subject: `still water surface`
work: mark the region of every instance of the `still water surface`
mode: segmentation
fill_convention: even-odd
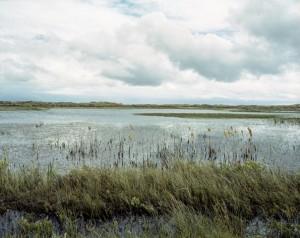
[[[170,110],[160,109],[52,109],[41,111],[0,111],[0,158],[7,158],[12,168],[32,165],[46,167],[51,164],[58,170],[63,172],[75,167],[84,165],[95,166],[133,166],[152,163],[158,165],[162,165],[171,158],[183,158],[195,161],[207,160],[227,162],[232,161],[238,162],[245,159],[259,160],[269,166],[278,167],[286,169],[300,169],[300,126],[288,124],[275,124],[273,120],[257,119],[192,119],[138,116],[134,113],[169,112],[183,113],[210,112],[216,113],[220,111],[174,109]],[[283,116],[292,117],[300,117],[298,113],[284,113]]]

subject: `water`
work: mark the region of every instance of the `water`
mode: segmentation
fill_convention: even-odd
[[[11,167],[16,168],[33,165],[46,168],[50,163],[58,170],[63,172],[75,167],[79,167],[83,165],[108,167],[113,166],[133,166],[149,164],[156,166],[163,165],[172,158],[183,158],[196,161],[209,160],[227,162],[232,161],[239,162],[245,159],[259,160],[269,166],[278,167],[286,169],[300,169],[300,126],[289,124],[275,124],[273,120],[253,119],[192,119],[138,116],[134,113],[169,112],[183,113],[194,112],[221,112],[225,111],[190,110],[178,109],[174,110],[156,109],[52,109],[43,111],[0,111],[0,156],[8,159]],[[290,117],[300,117],[298,113],[284,113],[283,116]]]

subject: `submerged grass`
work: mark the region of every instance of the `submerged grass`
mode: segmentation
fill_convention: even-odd
[[[173,237],[190,237],[213,238],[236,238],[241,236],[234,234],[221,220],[213,220],[191,211],[179,209],[174,211],[165,219],[163,223],[152,223],[148,221],[146,217],[139,221],[139,224],[133,222],[125,225],[121,228],[122,225],[116,220],[112,220],[111,222],[106,224],[101,227],[93,226],[89,226],[84,230],[79,230],[75,221],[70,218],[68,222],[64,223],[65,230],[61,232],[56,232],[51,221],[46,218],[36,221],[29,221],[25,218],[22,218],[19,222],[20,229],[18,234],[7,234],[5,238],[22,237],[83,237],[103,237],[111,238],[118,237],[123,237],[127,238],[140,237],[148,238],[157,237]]]
[[[248,162],[241,164],[218,166],[210,163],[202,164],[197,164],[189,162],[174,162],[164,169],[147,167],[139,168],[104,169],[86,167],[74,170],[65,175],[56,174],[50,167],[46,174],[38,169],[23,169],[14,173],[9,169],[6,162],[2,161],[0,167],[0,209],[3,213],[9,209],[39,214],[50,214],[61,220],[61,213],[71,214],[75,217],[81,217],[85,219],[96,219],[109,220],[119,216],[123,217],[135,215],[143,215],[155,217],[167,215],[177,219],[172,227],[177,237],[191,237],[192,233],[208,232],[206,236],[198,237],[221,237],[217,235],[208,236],[210,234],[229,233],[228,237],[243,236],[246,223],[259,216],[264,219],[284,219],[288,221],[300,215],[300,173],[290,173],[269,170],[254,162]],[[40,232],[40,226],[50,226],[47,222],[35,224],[32,228],[26,221],[22,224],[32,231],[36,229]],[[209,233],[208,231],[214,224],[219,224]],[[182,213],[183,210],[190,211],[187,215]]]
[[[138,113],[135,115],[149,116],[170,117],[186,118],[197,119],[275,119],[279,118],[278,116],[270,114],[258,114],[260,113],[252,114],[247,114],[229,113]]]
[[[194,119],[272,119],[275,124],[282,124],[286,123],[294,125],[299,125],[300,123],[300,118],[294,117],[295,118],[284,117],[280,115],[272,114],[265,114],[258,111],[258,112],[254,114],[254,113],[249,114],[245,113],[138,113],[134,115],[148,116],[169,117],[181,118]]]

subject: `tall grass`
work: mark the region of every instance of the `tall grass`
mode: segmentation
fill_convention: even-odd
[[[243,164],[217,166],[211,163],[196,164],[191,162],[174,162],[166,168],[153,168],[149,167],[133,168],[98,169],[85,167],[81,169],[74,170],[65,175],[56,174],[50,166],[46,173],[37,169],[24,169],[17,172],[10,171],[6,163],[2,161],[0,168],[0,209],[3,213],[9,209],[25,211],[38,214],[42,213],[51,214],[58,217],[63,212],[79,217],[107,220],[120,217],[136,215],[157,216],[169,215],[174,211],[179,211],[183,208],[190,210],[194,214],[200,214],[210,220],[219,221],[233,234],[242,235],[246,224],[257,216],[263,219],[284,219],[288,221],[296,218],[300,213],[300,173],[289,174],[278,171],[271,171],[254,162],[247,162]]]

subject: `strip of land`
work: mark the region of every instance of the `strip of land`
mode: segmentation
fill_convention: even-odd
[[[187,119],[271,119],[276,124],[280,124],[287,123],[293,125],[300,125],[300,117],[283,117],[282,115],[276,114],[270,114],[254,113],[250,114],[242,113],[136,113],[135,115],[145,116],[160,117],[186,118]]]
[[[216,104],[212,105],[204,104],[126,104],[110,102],[89,102],[85,103],[63,102],[49,102],[27,101],[0,101],[0,110],[39,110],[55,108],[94,108],[103,109],[107,108],[126,109],[190,109],[213,110],[227,110],[245,112],[300,112],[300,104],[288,105],[222,105]]]
[[[146,116],[165,117],[189,118],[192,119],[274,119],[279,118],[278,116],[270,114],[258,114],[260,113],[252,114],[247,114],[227,113],[137,113],[136,115]]]

